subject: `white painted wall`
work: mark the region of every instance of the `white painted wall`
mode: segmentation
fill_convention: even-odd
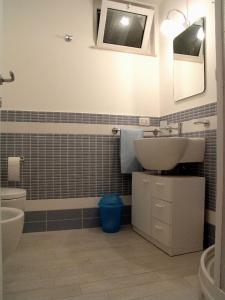
[[[4,94],[4,109],[51,111],[84,112],[159,116],[159,109],[158,58],[103,50],[91,49],[94,45],[93,34],[93,0],[4,0],[5,6],[5,60],[4,69],[6,73],[10,69],[15,71],[16,79],[15,84],[6,86]],[[65,43],[62,36],[66,33],[73,34],[75,39],[72,43]]]
[[[214,4],[209,0],[189,0],[189,18],[191,22],[202,16],[206,15],[207,39],[206,50],[207,60],[206,64],[207,70],[207,88],[205,93],[176,103],[173,99],[173,69],[172,42],[160,35],[160,58],[93,49],[90,47],[94,45],[93,34],[93,0],[19,0],[5,0],[5,59],[4,70],[6,74],[10,68],[16,72],[16,83],[6,86],[4,94],[4,109],[81,112],[103,113],[159,116],[217,101],[216,100],[214,23]],[[186,12],[186,0],[162,0],[160,7],[160,20],[163,21],[169,8],[177,8]],[[63,41],[62,36],[66,33],[74,34],[74,41],[68,44]]]
[[[216,91],[215,68],[216,68],[215,45],[215,9],[213,1],[209,0],[163,0],[160,5],[159,10],[159,25],[165,19],[168,11],[173,8],[181,10],[187,15],[188,12],[188,17],[191,23],[203,16],[206,16],[206,89],[205,93],[177,102],[173,101],[173,57],[172,40],[167,38],[160,34],[160,114],[164,115],[214,102],[217,100]],[[171,16],[175,19],[181,18],[180,14],[175,13]],[[188,11],[186,5],[188,1]]]

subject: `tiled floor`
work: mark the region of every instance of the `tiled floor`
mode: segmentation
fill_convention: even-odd
[[[133,232],[130,228],[126,227],[117,234],[105,234],[98,228],[94,229],[24,234],[17,251],[4,265],[4,300],[105,300],[197,300],[201,299],[197,276],[200,254],[196,253],[171,258]]]

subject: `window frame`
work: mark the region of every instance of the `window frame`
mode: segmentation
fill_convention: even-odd
[[[102,0],[100,20],[99,24],[99,28],[97,34],[97,46],[98,48],[124,52],[140,54],[151,55],[151,30],[153,26],[154,14],[154,9],[150,7],[149,8],[127,3],[117,2],[109,0]],[[108,9],[113,9],[136,14],[143,15],[147,17],[143,36],[141,48],[138,48],[114,44],[104,43],[104,35],[106,22],[107,12]]]

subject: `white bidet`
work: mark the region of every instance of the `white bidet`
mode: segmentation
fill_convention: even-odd
[[[1,215],[1,221],[0,221],[2,229],[2,242],[3,260],[5,260],[16,248],[20,240],[22,234],[24,222],[24,213],[21,209],[5,207],[1,207],[0,209]]]

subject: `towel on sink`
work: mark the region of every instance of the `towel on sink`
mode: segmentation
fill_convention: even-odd
[[[121,129],[120,134],[120,153],[121,169],[121,173],[124,174],[130,174],[135,171],[139,171],[143,170],[142,166],[141,166],[136,157],[135,153],[134,144],[134,140],[137,139],[142,138],[144,135],[144,131],[141,129]]]

